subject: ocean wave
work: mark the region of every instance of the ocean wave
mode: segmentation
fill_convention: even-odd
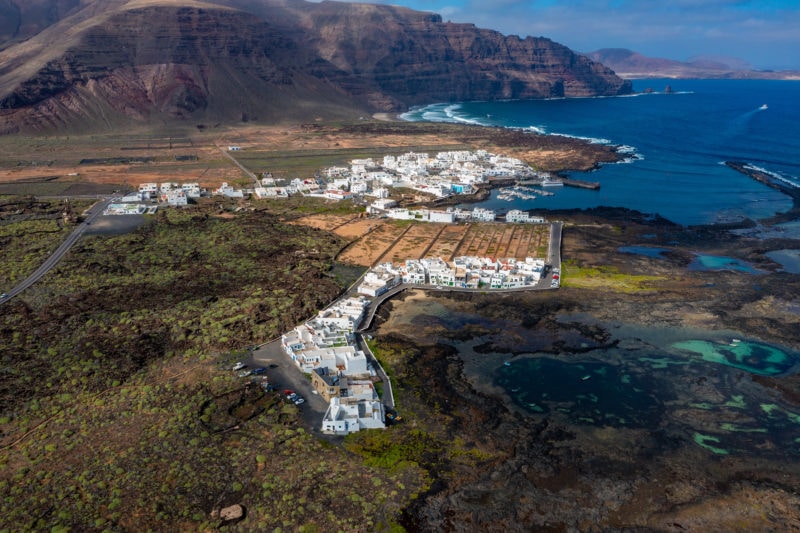
[[[546,129],[544,127],[540,127],[531,125],[532,126],[523,127],[522,130],[542,135],[547,135]]]
[[[412,122],[420,121],[435,122],[458,123],[473,125],[488,126],[492,125],[489,121],[485,121],[459,112],[463,107],[461,103],[451,104],[445,104],[439,103],[410,109],[408,112],[399,115],[399,119]]]
[[[587,141],[591,144],[610,145],[614,143],[611,140],[603,138],[596,138],[592,137],[561,133],[553,133],[550,135],[564,137]]]
[[[400,119],[413,122],[418,121],[456,123],[483,126],[497,126],[493,121],[474,117],[462,112],[463,108],[462,103],[439,103],[414,108],[400,115]],[[519,130],[544,135],[550,135],[586,141],[592,144],[609,145],[615,145],[610,139],[555,132],[550,134],[544,126],[529,125],[525,127],[511,126],[500,126],[504,128]],[[635,147],[627,145],[619,145],[614,148],[619,153],[627,156],[617,163],[632,163],[645,158]],[[608,98],[606,97],[586,97],[590,98]],[[487,119],[491,118],[487,114]]]
[[[780,172],[772,171],[756,165],[748,163],[744,165],[744,168],[752,170],[757,171],[770,176],[791,186],[795,188],[800,188],[800,180],[795,176],[788,176]]]

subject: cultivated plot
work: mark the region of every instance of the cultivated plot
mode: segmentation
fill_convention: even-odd
[[[546,258],[549,241],[549,225],[489,224],[466,224],[448,225],[413,222],[401,222],[367,219],[351,220],[331,230],[345,238],[356,239],[339,256],[338,260],[364,266],[370,266],[382,262],[402,263],[408,259],[420,259],[426,257],[439,257],[450,262],[454,257],[466,255],[484,257],[524,259],[528,257]]]
[[[407,223],[386,222],[376,227],[365,236],[347,248],[339,255],[338,259],[344,262],[365,266],[371,266],[380,260],[384,255],[411,225]]]

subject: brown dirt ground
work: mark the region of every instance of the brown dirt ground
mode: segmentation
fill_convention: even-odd
[[[338,256],[340,261],[365,266],[371,266],[379,262],[389,261],[399,263],[409,259],[419,259],[425,257],[439,257],[448,261],[459,255],[521,259],[540,256],[537,249],[548,244],[549,227],[536,225],[516,225],[492,223],[463,225],[464,224],[448,225],[424,223],[399,224],[377,219],[358,219],[337,227],[333,231],[338,235],[355,241]],[[331,230],[337,220],[344,219],[326,215],[305,217],[293,222]]]
[[[358,216],[354,215],[320,214],[316,214],[299,218],[291,222],[293,224],[307,226],[328,231],[334,231],[341,226],[344,226],[352,222]]]
[[[480,148],[521,158],[539,169],[579,168],[582,163],[576,163],[576,155],[590,155],[591,164],[611,155],[597,156],[597,147],[579,145],[574,141],[549,138],[505,140],[511,133],[486,129],[467,130],[441,125],[406,125],[392,122],[393,126],[377,132],[361,127],[341,127],[312,124],[292,126],[249,126],[206,132],[194,132],[180,137],[156,136],[74,136],[31,139],[11,136],[0,140],[0,183],[54,177],[60,181],[121,184],[133,187],[146,182],[174,181],[178,182],[197,181],[204,187],[217,187],[224,181],[231,183],[247,179],[222,153],[226,146],[236,143],[246,152],[250,150],[276,155],[286,152],[294,156],[307,150],[310,157],[330,149],[332,159],[336,152],[344,150],[409,149],[439,150]],[[81,160],[103,158],[154,158],[151,162],[109,164],[102,162],[80,164]],[[195,160],[177,161],[180,156],[195,156]]]
[[[358,219],[347,223],[335,229],[334,233],[346,239],[354,240],[363,236],[372,228],[376,228],[383,224],[385,221],[374,219]]]

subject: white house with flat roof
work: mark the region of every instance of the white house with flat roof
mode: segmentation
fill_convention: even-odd
[[[156,197],[158,190],[158,183],[141,183],[138,188],[139,193],[145,193],[151,198]]]
[[[357,292],[371,297],[375,297],[384,293],[401,282],[402,278],[399,272],[391,267],[390,263],[388,268],[385,264],[377,267],[371,270],[365,274],[363,281],[358,287]]]
[[[294,353],[293,359],[303,372],[310,373],[317,368],[326,368],[330,371],[339,373],[346,376],[351,375],[364,375],[368,374],[367,362],[365,353],[352,345],[302,350]]]
[[[519,210],[510,210],[506,215],[506,221],[510,223],[532,223],[541,224],[545,222],[545,218],[537,216],[532,216],[530,213]]]
[[[380,401],[355,398],[343,398],[335,397],[330,400],[329,406],[323,418],[321,429],[323,433],[329,434],[344,435],[366,429],[385,429],[385,411]]]

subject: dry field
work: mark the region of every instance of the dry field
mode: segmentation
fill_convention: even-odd
[[[383,221],[371,220],[374,224],[371,231],[349,246],[339,255],[338,259],[345,262],[363,266],[371,266],[378,263],[385,254],[387,250],[391,248],[395,242],[399,238],[412,226],[408,223],[399,223],[395,221]]]
[[[485,256],[499,258],[512,258],[523,259],[527,257],[545,257],[549,238],[549,225],[483,224],[473,224],[462,240],[454,255],[459,256]]]
[[[222,153],[230,145],[238,145],[243,149],[235,154],[237,159],[253,172],[271,172],[275,178],[309,177],[322,168],[345,163],[354,158],[381,156],[390,152],[399,153],[413,149],[466,149],[463,143],[435,134],[420,133],[411,135],[373,135],[340,132],[337,128],[311,125],[290,126],[249,126],[199,132],[183,133],[173,136],[161,134],[100,135],[33,137],[8,136],[0,139],[0,183],[53,181],[72,184],[113,184],[132,188],[147,182],[199,182],[202,187],[218,188],[224,180],[232,184],[249,185],[252,181]]]
[[[419,259],[426,256],[426,252],[437,237],[446,226],[441,224],[419,223],[412,223],[407,230],[394,245],[384,253],[379,262],[384,262],[389,261],[393,263],[398,263],[403,262],[407,259]]]
[[[442,224],[361,218],[341,215],[310,215],[292,222],[331,231],[352,241],[337,258],[341,261],[368,267],[383,262],[401,263],[408,259],[420,259],[426,257],[439,257],[450,262],[454,257],[463,255],[502,258],[546,257],[549,235],[549,225],[529,225],[490,223],[456,224]]]
[[[354,158],[371,157],[414,151],[432,152],[446,150],[483,148],[493,152],[515,156],[540,169],[589,168],[598,161],[608,160],[608,149],[563,138],[532,136],[489,128],[465,128],[452,125],[393,122],[387,123],[335,126],[319,124],[226,127],[172,132],[131,131],[125,134],[91,135],[59,135],[35,137],[7,136],[0,138],[0,183],[50,183],[52,188],[90,188],[91,184],[116,185],[126,188],[134,188],[144,182],[199,182],[202,187],[218,188],[224,180],[233,185],[249,185],[251,180],[222,153],[231,144],[243,148],[234,157],[254,173],[269,172],[276,178],[310,177],[324,167],[346,164]]]

